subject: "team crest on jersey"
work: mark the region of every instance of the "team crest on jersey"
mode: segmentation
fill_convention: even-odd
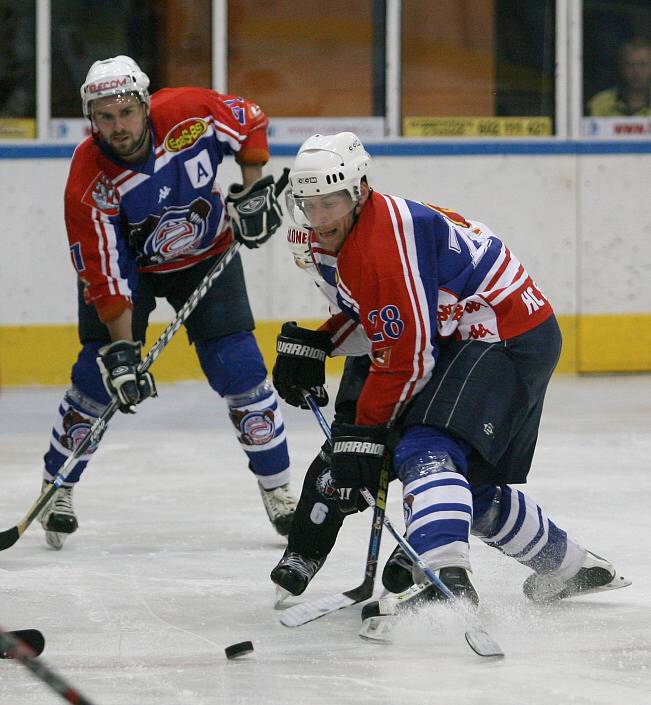
[[[374,350],[372,354],[375,367],[385,368],[389,367],[390,363],[391,352],[392,348],[390,347],[385,347],[380,349]]]
[[[148,263],[157,264],[170,260],[184,254],[202,251],[210,245],[212,237],[208,229],[208,220],[212,207],[208,201],[199,197],[188,206],[167,208],[160,217],[151,215],[143,221],[131,226],[130,243]]]
[[[175,153],[191,147],[208,129],[208,124],[203,120],[199,118],[189,118],[173,127],[168,133],[164,141],[164,147],[166,151]]]
[[[97,209],[109,216],[114,216],[119,214],[120,196],[118,191],[110,179],[104,172],[100,172],[93,180],[82,197],[81,202],[92,208]]]
[[[269,442],[274,438],[276,429],[274,412],[270,409],[254,410],[252,411],[235,409],[230,412],[230,417],[235,427],[240,433],[239,440],[244,445],[264,445]]]
[[[63,417],[62,422],[64,433],[59,436],[59,442],[65,448],[72,451],[85,439],[89,432],[92,425],[91,420],[77,412],[73,409],[69,409]],[[87,452],[94,450],[94,446],[90,446]]]

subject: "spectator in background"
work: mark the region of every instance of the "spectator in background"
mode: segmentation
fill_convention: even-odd
[[[624,116],[651,116],[651,40],[644,37],[635,37],[624,42],[620,48],[618,56],[618,67],[619,79],[616,86],[602,91],[593,96],[587,103],[588,115],[593,117]]]

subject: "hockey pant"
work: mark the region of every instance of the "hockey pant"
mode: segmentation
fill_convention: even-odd
[[[289,479],[289,461],[283,419],[272,388],[266,378],[266,369],[255,339],[251,333],[245,332],[194,343],[201,365],[211,387],[226,399],[239,443],[249,459],[249,466],[264,489],[270,489],[286,483]],[[71,384],[60,405],[53,425],[50,446],[44,457],[44,478],[52,480],[76,446],[87,434],[90,428],[110,400],[102,381],[96,359],[99,349],[105,342],[93,342],[84,345],[72,370]],[[92,445],[71,471],[63,485],[69,485],[77,482],[96,448]]]

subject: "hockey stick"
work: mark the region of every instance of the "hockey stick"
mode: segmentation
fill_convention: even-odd
[[[39,656],[43,652],[45,645],[45,640],[43,635],[39,630],[33,629],[26,629],[22,630],[7,631],[6,634],[15,639],[19,640],[30,648],[35,656]],[[4,647],[0,647],[0,659],[14,658],[12,650]]]
[[[466,640],[470,647],[480,656],[496,656],[503,657],[504,653],[498,644],[484,629],[476,615],[469,614],[457,596],[453,594],[428,565],[424,562],[419,554],[393,525],[387,516],[383,513],[383,523],[403,550],[426,576],[430,583],[436,587],[439,592],[443,594],[447,601],[463,615],[469,627],[465,633]],[[331,431],[317,404],[311,395],[305,393],[304,397],[317,419],[327,438],[331,441]],[[365,487],[361,487],[360,492],[370,507],[374,507],[375,501],[372,494]],[[373,626],[372,620],[382,619],[380,617],[371,617],[366,620],[370,623],[370,632],[372,634]]]
[[[88,433],[71,454],[55,476],[50,486],[43,491],[22,520],[15,526],[0,533],[0,551],[7,549],[15,543],[49,502],[87,449],[99,443],[107,427],[108,422],[118,410],[118,401],[114,397],[93,424]],[[138,372],[142,373],[148,370],[206,294],[216,279],[221,275],[225,268],[236,255],[241,245],[240,241],[235,241],[211,268],[185,303],[151,348],[146,357],[139,365]],[[282,175],[275,185],[275,193],[277,197],[288,184],[289,169],[284,169]]]
[[[93,424],[88,433],[76,447],[57,473],[52,482],[39,496],[22,520],[15,526],[0,533],[0,550],[4,550],[15,544],[29,526],[40,513],[63,483],[86,450],[100,442],[110,420],[118,410],[119,404],[114,396]],[[158,357],[207,292],[212,284],[221,274],[239,250],[240,242],[234,242],[212,267],[186,302],[160,336],[138,368],[138,372],[145,372]]]
[[[91,701],[81,694],[66,681],[41,661],[33,649],[13,636],[21,632],[6,632],[0,628],[0,651],[19,661],[30,670],[33,674],[61,696],[65,700],[73,705],[94,705]],[[38,630],[23,630],[31,632]]]
[[[281,624],[288,627],[294,627],[301,626],[316,619],[349,606],[368,600],[373,595],[379,555],[382,530],[386,507],[386,499],[389,481],[389,459],[388,454],[384,460],[380,473],[377,501],[374,501],[373,512],[363,581],[359,586],[350,590],[299,604],[293,606],[284,611],[280,619]],[[316,402],[310,394],[303,392],[304,398],[315,414],[327,438],[331,440],[331,434],[327,422],[322,415]]]

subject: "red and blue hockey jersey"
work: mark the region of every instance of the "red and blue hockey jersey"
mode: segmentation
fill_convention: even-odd
[[[185,268],[225,250],[232,241],[221,189],[216,179],[218,168],[225,155],[233,154],[240,164],[264,164],[268,159],[267,118],[258,106],[243,98],[220,94],[204,88],[168,88],[152,94],[149,124],[152,146],[147,162],[132,165],[122,161],[100,142],[90,136],[78,146],[73,156],[65,194],[65,217],[72,261],[85,286],[85,300],[95,306],[102,320],[109,321],[131,305],[139,271],[167,272]]]
[[[437,341],[447,338],[479,340],[493,342],[515,337],[539,325],[553,314],[551,305],[513,254],[486,226],[451,211],[427,204],[372,192],[356,223],[336,258],[337,285],[340,309],[363,326],[372,346],[371,370],[357,404],[357,423],[370,425],[387,423],[398,415],[408,401],[422,389],[432,375],[438,353]],[[321,256],[318,246],[312,242],[312,253],[318,267]],[[334,317],[328,327],[334,337],[338,323]],[[319,268],[327,273],[328,261]]]

